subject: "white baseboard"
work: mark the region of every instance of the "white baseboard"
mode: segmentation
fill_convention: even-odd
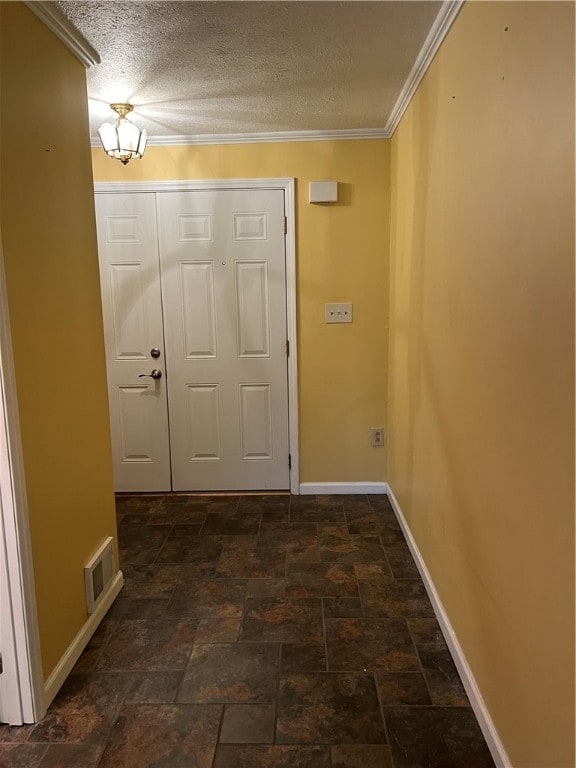
[[[353,482],[349,483],[337,482],[327,482],[325,483],[301,483],[299,487],[299,493],[303,495],[309,494],[320,495],[359,494],[386,494],[388,486],[386,482]]]
[[[107,612],[123,587],[124,580],[122,571],[118,571],[101,601],[77,634],[46,681],[44,693],[46,709],[50,705],[74,666]]]
[[[489,749],[496,764],[497,768],[511,768],[512,764],[497,731],[465,655],[456,635],[430,574],[396,498],[388,485],[387,493],[397,518],[424,583],[433,608],[473,709]]]

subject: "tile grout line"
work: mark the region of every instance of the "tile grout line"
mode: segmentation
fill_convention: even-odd
[[[382,701],[376,680],[376,670],[372,675],[376,693],[376,694],[379,705],[380,714],[382,722],[387,745],[389,750],[390,757],[391,763],[391,768],[395,768],[395,764],[387,722],[386,723],[385,709],[382,703]]]
[[[217,733],[212,762],[211,763],[212,768],[214,767],[216,761],[218,748],[220,743],[220,739],[223,726],[226,704],[222,704],[222,710],[220,716],[219,725]]]
[[[280,692],[280,680],[282,673],[282,663],[284,643],[279,643],[279,660],[278,673],[276,683],[276,693],[274,703],[274,724],[272,745],[277,745],[278,727],[279,698]]]
[[[324,603],[324,599],[320,597],[320,602],[322,615],[323,637],[324,641],[325,663],[325,672],[329,672],[328,651],[326,620]]]

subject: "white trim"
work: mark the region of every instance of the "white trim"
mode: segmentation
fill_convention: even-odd
[[[412,555],[422,578],[433,608],[473,709],[489,749],[496,764],[497,768],[511,768],[512,764],[498,733],[466,657],[423,558],[397,500],[389,485],[387,492],[394,511],[405,537]]]
[[[386,139],[390,137],[390,132],[384,128],[360,128],[358,129],[285,131],[226,134],[173,135],[161,136],[149,136],[147,146],[174,146],[265,143],[317,141],[342,140]],[[101,147],[101,143],[98,137],[91,137],[91,147]]]
[[[6,679],[10,681],[5,689],[7,696],[2,700],[3,719],[15,725],[34,722],[43,717],[43,675],[39,637],[31,544],[14,366],[13,362],[7,291],[2,250],[0,245],[0,450],[1,455],[0,470],[0,523],[1,529],[0,543],[4,550],[3,556],[5,573],[0,574],[6,582],[3,586],[3,597],[9,601],[3,612],[3,638],[10,641],[3,650]]]
[[[297,362],[298,358],[297,333],[297,284],[296,261],[295,183],[294,179],[289,179],[284,186],[285,198],[285,213],[287,220],[287,230],[285,238],[286,280],[286,289],[287,335],[289,343],[289,355],[287,360],[288,392],[289,450],[291,458],[290,477],[290,490],[292,494],[299,494],[299,445],[298,398],[298,377]]]
[[[46,708],[52,702],[84,650],[89,641],[123,587],[124,580],[122,571],[118,571],[101,601],[77,634],[46,681],[44,692]]]
[[[287,359],[288,391],[289,450],[291,457],[290,482],[290,491],[294,494],[299,494],[299,449],[297,345],[297,299],[296,250],[295,199],[295,179],[288,177],[278,178],[193,180],[175,181],[115,182],[96,182],[94,186],[95,194],[104,193],[123,193],[207,190],[246,189],[278,189],[284,191],[285,209],[288,224],[285,238],[286,256],[287,333],[290,344],[290,354]]]
[[[386,494],[388,488],[387,483],[383,482],[349,482],[351,483],[339,482],[311,483],[300,483],[300,494],[329,495],[354,494]]]
[[[418,55],[411,71],[393,108],[385,128],[387,136],[392,136],[417,89],[432,62],[434,57],[441,45],[465,0],[444,0],[442,6]]]
[[[279,189],[286,190],[290,187],[294,188],[294,178],[287,178],[227,179],[152,181],[134,182],[94,182],[95,193],[105,193],[116,192],[120,193],[143,192],[173,192],[218,189]],[[293,200],[294,196],[293,191],[290,196]]]
[[[24,0],[24,4],[45,24],[76,57],[87,69],[94,64],[99,64],[101,60],[99,55],[72,24],[55,8],[53,3],[40,0],[29,1]]]

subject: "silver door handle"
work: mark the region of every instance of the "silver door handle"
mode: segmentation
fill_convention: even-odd
[[[139,374],[138,377],[150,377],[156,380],[160,379],[162,377],[162,373],[161,371],[157,369],[153,369],[151,373],[147,374]]]

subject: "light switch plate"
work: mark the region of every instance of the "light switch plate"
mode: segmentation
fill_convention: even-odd
[[[327,303],[325,306],[325,323],[352,323],[352,310],[353,306],[352,303]]]

